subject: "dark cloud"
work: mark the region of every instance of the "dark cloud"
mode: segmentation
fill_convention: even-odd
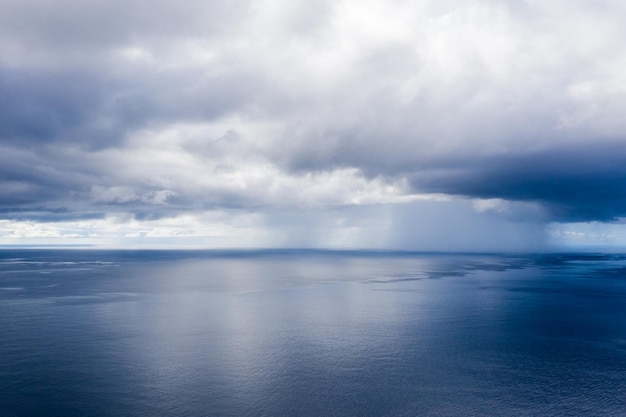
[[[618,141],[611,144],[589,145],[565,148],[549,149],[521,155],[507,155],[466,161],[459,165],[445,167],[440,173],[418,172],[412,176],[414,186],[422,190],[482,198],[498,198],[516,201],[537,202],[545,206],[554,221],[587,221],[591,220],[612,221],[619,217],[626,216],[626,147]]]

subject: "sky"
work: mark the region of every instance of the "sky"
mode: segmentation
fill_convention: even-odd
[[[458,251],[529,250],[626,245],[626,3],[615,0],[490,1],[464,0],[255,0],[123,0],[0,0],[0,245],[91,245],[113,247],[240,248],[270,247],[361,248]]]

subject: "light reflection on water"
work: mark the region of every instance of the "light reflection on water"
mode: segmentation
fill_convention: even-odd
[[[626,259],[616,255],[535,255],[523,256],[302,252],[107,252],[85,251],[0,251],[0,290],[0,312],[0,407],[6,415],[24,416],[213,415],[321,416],[344,415],[400,416],[497,415],[626,415]]]

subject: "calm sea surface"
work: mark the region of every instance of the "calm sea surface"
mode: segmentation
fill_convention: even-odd
[[[362,252],[285,251],[244,252],[4,250],[0,252],[0,416],[562,416],[626,416],[626,256],[612,254],[496,255],[450,255]]]

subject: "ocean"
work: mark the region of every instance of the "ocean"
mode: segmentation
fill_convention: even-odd
[[[451,254],[363,251],[268,250],[264,251],[130,251],[5,249],[0,251],[0,416],[518,416],[626,416],[626,256],[619,254]]]

